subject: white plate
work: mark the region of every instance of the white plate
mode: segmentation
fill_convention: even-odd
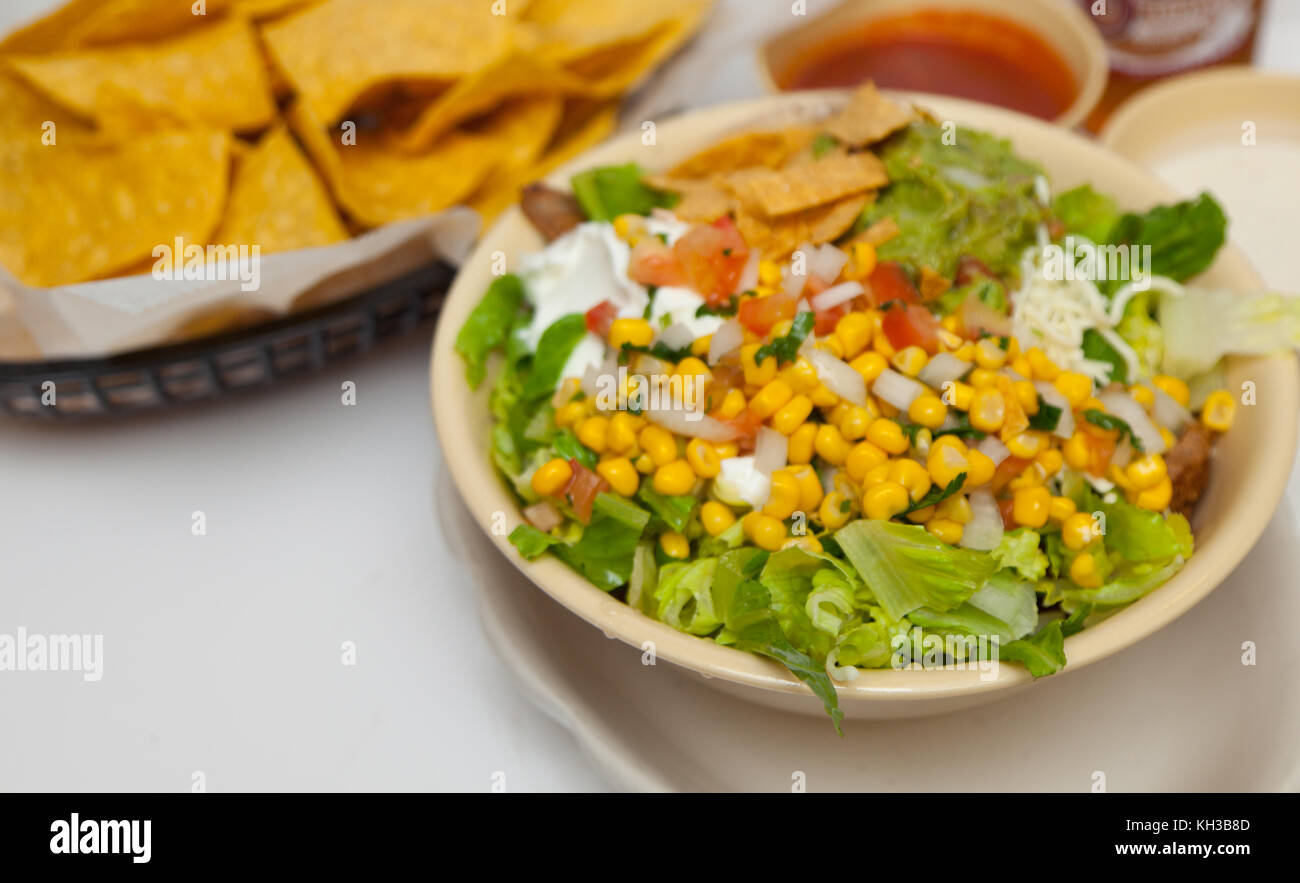
[[[645,666],[637,649],[602,636],[529,583],[487,540],[459,501],[448,495],[443,504],[454,509],[443,521],[461,534],[451,539],[474,571],[485,631],[527,696],[537,697],[549,713],[572,731],[591,760],[612,784],[625,790],[788,791],[800,772],[809,791],[1089,791],[1100,771],[1110,792],[1300,790],[1300,695],[1295,678],[1300,660],[1294,625],[1300,621],[1300,479],[1294,472],[1286,498],[1253,552],[1215,592],[1172,624],[1138,644],[1057,682],[1046,681],[1037,689],[957,714],[903,721],[845,721],[845,738],[837,738],[826,719],[774,711],[721,694],[668,663]],[[1256,665],[1242,665],[1242,644],[1255,643]]]

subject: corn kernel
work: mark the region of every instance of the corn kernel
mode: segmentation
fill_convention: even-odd
[[[1137,490],[1146,490],[1159,484],[1167,475],[1167,466],[1163,457],[1158,454],[1144,454],[1131,460],[1124,471],[1129,483]]]
[[[579,441],[597,455],[606,452],[609,423],[609,419],[602,416],[591,416],[578,423],[575,432]]]
[[[850,312],[841,318],[836,324],[835,335],[840,341],[843,351],[843,358],[852,359],[859,355],[867,346],[870,342],[873,329],[873,322],[868,314],[860,312]]]
[[[688,356],[679,362],[676,369],[675,374],[684,377],[698,377],[711,378],[711,373],[706,364],[700,359],[693,356]]]
[[[709,535],[715,537],[729,529],[735,523],[736,518],[732,510],[722,503],[710,500],[701,505],[700,514],[701,524]]]
[[[905,517],[907,521],[916,524],[924,524],[935,517],[936,507],[932,505],[909,512]]]
[[[824,494],[824,490],[820,478],[816,472],[808,466],[802,467],[788,467],[787,471],[795,477],[799,488],[799,509],[807,513],[815,511],[822,501]]]
[[[659,539],[660,547],[669,558],[678,559],[688,558],[690,554],[690,542],[681,534],[674,531],[669,531],[660,535]]]
[[[653,473],[657,467],[653,459],[647,454],[642,453],[634,462],[634,465],[639,474],[646,475]]]
[[[852,514],[851,502],[847,496],[837,491],[834,491],[824,497],[818,511],[819,518],[823,526],[831,530],[837,529],[847,523]]]
[[[1032,528],[1042,527],[1047,521],[1050,512],[1051,496],[1045,487],[1035,486],[1015,491],[1013,497],[1012,518],[1019,525]]]
[[[1101,536],[1098,526],[1094,518],[1090,513],[1077,512],[1066,517],[1062,522],[1061,533],[1062,540],[1068,549],[1079,552]]]
[[[1035,461],[1041,468],[1045,476],[1050,477],[1056,474],[1062,467],[1064,460],[1063,455],[1060,450],[1052,447],[1042,451],[1035,457]]]
[[[880,354],[873,351],[869,351],[858,356],[849,363],[852,368],[862,375],[868,384],[873,383],[888,366],[886,359]]]
[[[606,433],[606,449],[619,455],[631,449],[637,442],[637,430],[633,416],[625,412],[617,412],[609,419],[609,423]]]
[[[542,496],[552,496],[557,494],[567,486],[573,475],[573,470],[569,462],[561,458],[555,458],[540,466],[534,473],[531,480],[531,485],[534,491]]]
[[[1219,390],[1208,394],[1201,413],[1201,423],[1209,430],[1222,433],[1230,430],[1235,419],[1236,401],[1227,391]]]
[[[997,466],[989,456],[978,450],[971,450],[967,456],[969,464],[966,486],[973,487],[985,484],[992,480]]]
[[[1188,385],[1178,378],[1163,374],[1152,377],[1152,382],[1156,387],[1164,392],[1184,407],[1188,407],[1190,400],[1190,391]]]
[[[1090,377],[1078,372],[1061,372],[1053,382],[1053,386],[1066,398],[1072,409],[1076,409],[1086,401],[1091,394],[1093,383]]]
[[[775,378],[768,383],[750,400],[749,407],[752,412],[761,419],[767,419],[788,402],[793,396],[793,391],[785,381],[779,378]]]
[[[837,424],[845,438],[850,441],[857,441],[864,438],[874,418],[866,407],[850,405]]]
[[[769,260],[763,260],[759,262],[758,277],[760,284],[772,287],[779,287],[782,283],[782,272],[780,267],[775,261]]]
[[[953,351],[954,356],[964,361],[971,363],[975,361],[976,344],[971,341],[966,341]]]
[[[745,532],[756,545],[769,551],[775,551],[781,548],[787,537],[786,528],[782,521],[771,516],[760,513],[749,513],[742,521]]]
[[[748,407],[744,394],[741,390],[733,388],[726,393],[718,411],[719,416],[723,419],[731,419],[740,415]]]
[[[867,433],[867,439],[881,449],[890,454],[901,454],[907,451],[909,446],[909,441],[898,423],[890,419],[882,418],[870,424]]]
[[[968,413],[971,425],[981,431],[989,433],[997,431],[1002,425],[1006,416],[1006,403],[1000,391],[991,387],[977,388],[972,398],[970,409]]]
[[[1003,367],[1007,361],[1008,353],[1001,347],[995,338],[985,337],[977,342],[975,348],[975,362],[982,368],[995,371]]]
[[[799,427],[803,425],[811,413],[813,408],[811,399],[803,395],[797,395],[792,398],[773,415],[770,422],[773,428],[787,436],[793,434]]]
[[[971,467],[968,457],[952,445],[937,445],[932,446],[930,453],[927,459],[926,467],[935,484],[941,487],[947,487],[960,473],[966,473],[969,480]]]
[[[720,460],[732,458],[737,456],[739,452],[738,446],[736,442],[726,442],[724,443],[714,443],[713,446]]]
[[[698,338],[693,341],[690,348],[691,355],[699,357],[706,357],[711,347],[712,335],[710,334]]]
[[[828,463],[838,466],[844,464],[849,452],[849,445],[838,428],[829,424],[820,424],[814,439],[814,448],[818,456]]]
[[[944,403],[963,411],[969,411],[975,389],[970,385],[960,381],[953,381],[944,385],[942,399]]]
[[[1146,410],[1150,412],[1154,405],[1155,401],[1155,397],[1153,392],[1149,387],[1141,385],[1137,385],[1130,388],[1129,392],[1132,398]]]
[[[903,486],[893,482],[885,481],[872,485],[863,493],[862,508],[867,518],[878,520],[887,520],[905,510],[909,504],[909,494]]]
[[[1024,459],[1033,459],[1050,444],[1042,432],[1030,430],[1016,435],[1004,441],[1012,456]]]
[[[932,430],[940,428],[947,418],[947,407],[938,397],[928,393],[924,393],[913,400],[908,409],[908,416],[912,421]]]
[[[776,376],[778,368],[777,361],[774,356],[768,356],[759,364],[755,362],[755,356],[760,348],[760,344],[746,344],[741,347],[741,360],[744,373],[745,383],[751,386],[762,386],[772,381]]]
[[[860,281],[869,277],[874,271],[877,264],[877,255],[875,247],[870,243],[858,241],[851,244],[849,248],[849,261],[842,274],[846,279]]]
[[[666,464],[660,465],[654,474],[653,483],[654,490],[661,494],[672,496],[678,496],[690,493],[694,487],[697,479],[696,474],[685,460],[675,460]]]
[[[654,331],[650,323],[644,319],[634,318],[618,318],[611,323],[609,335],[609,346],[617,351],[625,344],[641,347],[650,345],[654,337]]]
[[[861,483],[868,472],[873,469],[888,462],[888,454],[870,441],[861,441],[851,449],[845,462],[845,470],[852,480]]]
[[[808,393],[814,390],[820,382],[816,369],[807,358],[801,356],[779,372],[779,376],[787,382],[796,393]]]
[[[558,408],[555,413],[556,426],[563,427],[571,426],[586,416],[588,411],[588,402],[584,401],[572,401]]]
[[[780,549],[795,548],[799,548],[806,551],[819,554],[823,552],[823,547],[819,540],[814,536],[810,534],[806,534],[800,536],[787,538],[781,545]]]
[[[696,438],[686,444],[686,460],[695,474],[701,478],[712,478],[718,475],[720,468],[720,459],[714,446],[706,440]]]
[[[929,361],[929,357],[925,350],[918,346],[907,346],[895,353],[890,361],[899,372],[909,377],[916,377]]]
[[[637,492],[640,482],[640,476],[630,460],[624,456],[601,461],[596,468],[596,473],[606,480],[615,492],[626,497],[631,497]]]
[[[961,525],[969,524],[974,519],[973,510],[968,497],[963,494],[959,494],[942,500],[936,507],[936,516],[953,521]]]
[[[1047,357],[1045,353],[1038,347],[1032,347],[1025,352],[1025,357],[1032,369],[1034,377],[1052,383],[1060,374],[1060,368]]]
[[[1055,523],[1060,524],[1076,512],[1076,505],[1073,500],[1067,497],[1052,496],[1049,509],[1049,520]]]
[[[832,335],[821,339],[816,343],[816,347],[829,353],[838,359],[843,359],[845,354],[842,342],[837,336]]]
[[[1082,430],[1077,430],[1063,445],[1062,450],[1065,462],[1073,469],[1081,471],[1085,470],[1089,467],[1091,460],[1091,449],[1086,436]]]
[[[977,368],[971,370],[968,376],[969,383],[977,389],[986,388],[992,388],[998,386],[1000,377],[1003,377],[999,372],[984,368]]]
[[[930,490],[932,483],[930,475],[925,466],[914,460],[908,459],[897,459],[890,464],[889,481],[903,486],[908,492],[912,502],[917,502]]]
[[[893,462],[888,460],[868,470],[864,475],[861,482],[864,488],[889,480],[890,472]]]
[[[781,520],[788,518],[799,508],[800,489],[797,479],[787,471],[777,471],[772,474],[771,481],[771,490],[767,503],[763,506],[761,511],[765,514]]]
[[[1013,381],[1010,388],[1022,410],[1029,416],[1037,414],[1039,408],[1038,399],[1038,393],[1033,383],[1026,381]]]
[[[677,442],[671,433],[661,427],[654,425],[647,425],[640,432],[638,438],[641,449],[650,456],[657,467],[661,467],[676,460],[678,456]]]
[[[1159,512],[1163,511],[1169,506],[1172,496],[1172,482],[1167,476],[1157,484],[1150,488],[1138,491],[1134,502],[1138,507],[1152,511]]]
[[[813,460],[815,439],[818,429],[818,424],[805,422],[789,436],[787,455],[788,462],[794,464],[808,464]]]
[[[1010,366],[1011,370],[1023,377],[1027,381],[1032,381],[1034,377],[1033,369],[1032,365],[1024,354],[1020,354],[1012,360]]]
[[[816,389],[810,393],[810,397],[814,405],[821,408],[832,407],[840,401],[839,396],[833,392],[823,384],[819,383]]]
[[[1070,565],[1069,571],[1070,579],[1083,588],[1095,588],[1101,584],[1100,574],[1098,573],[1095,560],[1092,554],[1088,552],[1081,552]]]
[[[964,532],[964,525],[949,519],[936,517],[929,520],[926,524],[926,530],[933,536],[946,543],[954,545],[960,541]]]

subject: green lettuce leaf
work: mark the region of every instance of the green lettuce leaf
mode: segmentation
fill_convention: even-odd
[[[673,530],[680,533],[685,531],[699,502],[698,498],[693,495],[670,496],[659,493],[653,489],[650,482],[645,481],[636,495],[649,508],[651,513]]]
[[[1047,570],[1049,562],[1047,556],[1039,549],[1041,538],[1038,533],[1028,528],[1020,528],[1003,533],[1002,541],[989,553],[1001,568],[1012,568],[1027,580],[1036,581],[1042,578]]]
[[[1208,371],[1226,354],[1262,355],[1300,348],[1300,298],[1270,292],[1250,293],[1193,288],[1187,288],[1182,295],[1167,295],[1160,297],[1157,311],[1163,334],[1162,371],[1189,380],[1194,376]]]
[[[1066,659],[1063,644],[1062,620],[1054,620],[1046,625],[1031,637],[1025,638],[1001,645],[999,659],[1006,661],[1021,662],[1035,679],[1052,674],[1060,670],[1066,663]]]
[[[626,165],[601,167],[579,173],[570,180],[574,195],[587,218],[593,221],[611,221],[623,214],[648,215],[655,207],[670,207],[677,201],[675,195],[654,189],[643,183],[644,172],[635,163]]]
[[[642,532],[622,520],[597,510],[593,507],[592,522],[583,529],[580,539],[571,544],[561,543],[552,546],[552,552],[604,591],[611,591],[627,583],[631,576],[634,554]]]
[[[934,538],[923,527],[863,519],[849,523],[835,534],[835,540],[866,585],[892,619],[901,620],[917,608],[926,607],[938,612],[950,611],[960,605],[979,589],[997,568],[997,563],[987,553],[958,548]]]
[[[1210,266],[1226,238],[1227,219],[1220,205],[1206,192],[1196,198],[1170,205],[1158,206],[1144,213],[1130,213],[1122,216],[1107,237],[1108,244],[1151,246],[1149,273],[1168,277],[1181,282],[1200,273]]]
[[[1053,213],[1064,226],[1066,233],[1083,236],[1097,244],[1106,243],[1121,215],[1116,203],[1111,197],[1097,192],[1089,185],[1085,184],[1057,195],[1053,203]]]
[[[653,593],[656,618],[673,627],[695,635],[710,635],[723,624],[714,607],[712,587],[718,562],[718,558],[704,558],[692,561],[676,562],[664,566],[659,570],[658,583]]]
[[[554,537],[535,528],[528,524],[520,524],[511,533],[508,538],[526,560],[533,560],[537,558],[558,541]]]
[[[467,379],[471,387],[476,387],[484,380],[488,355],[504,344],[513,326],[524,297],[523,284],[517,275],[508,274],[494,280],[457,335],[455,349],[465,361]]]
[[[527,401],[552,395],[563,376],[563,369],[574,349],[587,333],[585,316],[579,312],[556,319],[543,333],[538,343],[537,351],[532,360],[531,369],[523,386],[521,397]]]

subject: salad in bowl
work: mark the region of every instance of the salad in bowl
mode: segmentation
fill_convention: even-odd
[[[496,275],[454,337],[470,386],[490,385],[491,460],[523,513],[508,538],[524,560],[553,555],[609,596],[678,631],[779,662],[816,694],[838,724],[837,689],[869,670],[956,666],[991,656],[1045,677],[1067,665],[1064,639],[1101,622],[1169,581],[1197,552],[1190,518],[1208,481],[1216,440],[1231,430],[1244,393],[1226,388],[1224,356],[1282,351],[1300,342],[1300,306],[1281,295],[1230,293],[1186,283],[1208,268],[1225,241],[1226,217],[1209,194],[1134,214],[1088,185],[1053,194],[1045,171],[998,137],[956,125],[885,97],[868,84],[827,118],[735,132],[664,171],[614,164],[577,173],[569,190],[534,184],[520,207],[547,244]]]

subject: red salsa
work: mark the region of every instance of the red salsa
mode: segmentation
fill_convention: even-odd
[[[783,70],[773,73],[783,89],[807,89],[855,86],[871,78],[880,87],[939,93],[997,105],[1051,120],[1065,111],[1076,99],[1078,87],[1073,73],[1057,51],[1036,33],[1014,22],[996,16],[960,10],[928,10],[876,20],[807,50]]]

